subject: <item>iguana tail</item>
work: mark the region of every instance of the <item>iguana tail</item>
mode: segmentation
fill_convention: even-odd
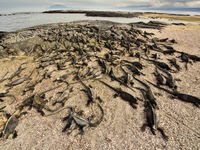
[[[94,123],[89,122],[89,124],[91,127],[95,127],[101,123],[103,119],[104,115],[104,112],[102,107],[98,104],[98,106],[101,112],[101,116],[99,120]]]
[[[51,116],[56,114],[60,112],[65,109],[71,109],[71,107],[69,106],[65,106],[65,107],[58,109],[54,110],[50,110],[52,113],[45,115],[45,117]]]

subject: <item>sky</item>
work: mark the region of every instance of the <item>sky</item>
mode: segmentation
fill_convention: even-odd
[[[140,7],[149,7],[158,8],[162,7],[166,8],[183,7],[190,8],[194,7],[196,8],[200,8],[200,0],[0,0],[0,11],[19,10],[35,10],[48,9],[50,5],[60,4],[72,9],[98,9],[102,10],[107,9],[113,9],[121,7],[135,6]]]

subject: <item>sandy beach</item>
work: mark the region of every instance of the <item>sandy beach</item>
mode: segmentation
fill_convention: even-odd
[[[154,13],[146,13],[139,15],[139,16],[143,18],[143,17],[146,18],[160,18],[172,20],[177,20],[191,22],[196,23],[200,23],[200,16],[195,15],[197,16],[183,15],[178,15],[170,14]]]
[[[122,60],[127,60],[133,62],[139,62],[138,53],[145,58],[140,60],[143,67],[140,75],[133,75],[135,77],[146,83],[146,79],[156,84],[156,80],[153,72],[155,72],[155,65],[144,59],[149,59],[154,60],[153,56],[156,56],[156,61],[164,62],[177,72],[170,72],[175,80],[176,90],[182,93],[191,95],[200,98],[200,62],[189,59],[186,70],[186,63],[179,58],[182,52],[200,57],[200,26],[192,24],[182,25],[168,25],[164,26],[160,29],[144,28],[137,28],[133,25],[125,24],[116,24],[111,22],[99,21],[65,23],[39,26],[25,29],[10,33],[5,33],[1,39],[0,52],[1,56],[0,63],[0,77],[2,77],[8,72],[5,78],[10,77],[18,68],[23,63],[24,70],[17,76],[10,80],[6,79],[0,82],[0,93],[4,93],[8,90],[10,94],[14,95],[16,99],[11,105],[12,98],[5,96],[0,104],[0,131],[5,133],[5,125],[7,121],[5,114],[15,114],[19,105],[28,97],[34,93],[38,93],[56,86],[61,85],[62,86],[45,94],[46,105],[53,108],[58,108],[60,104],[53,106],[52,102],[58,97],[59,93],[68,89],[72,89],[64,105],[74,107],[76,112],[83,110],[81,117],[85,119],[94,114],[94,118],[91,122],[98,120],[101,114],[97,104],[100,104],[104,111],[104,116],[102,122],[96,127],[88,127],[84,135],[80,135],[78,127],[70,132],[72,133],[62,132],[66,122],[62,122],[62,118],[67,116],[70,111],[66,109],[48,117],[43,116],[35,108],[29,109],[25,106],[22,110],[27,112],[27,114],[20,116],[16,127],[17,137],[12,140],[12,136],[0,139],[0,149],[8,150],[10,149],[17,150],[38,149],[50,150],[57,149],[61,150],[70,149],[75,150],[80,149],[119,150],[123,149],[130,150],[137,149],[139,150],[164,149],[168,150],[187,149],[199,150],[200,146],[200,109],[191,103],[184,102],[177,99],[172,99],[170,94],[149,84],[154,95],[159,108],[156,112],[159,127],[163,128],[164,132],[168,136],[168,140],[163,139],[162,135],[158,130],[154,136],[147,126],[144,132],[140,129],[146,121],[144,109],[144,95],[134,87],[146,88],[134,79],[131,72],[127,69]],[[99,82],[98,80],[104,81],[113,87],[118,87],[134,96],[138,100],[136,109],[132,108],[127,101],[122,100],[119,96],[115,98],[114,96],[115,92],[108,87]],[[128,88],[120,84],[116,81],[112,81],[108,73],[112,67],[117,78],[123,76],[123,72],[120,68],[121,65],[131,76],[128,82]],[[95,101],[88,108],[86,105],[88,98],[87,94],[81,90],[85,88],[77,79],[75,74],[78,72],[84,83],[93,90]],[[167,51],[165,44],[178,51],[170,55],[148,48],[150,50],[145,50],[147,45],[151,46],[156,43],[163,51]],[[17,86],[4,86],[26,75],[30,75],[32,71],[30,78]],[[38,81],[42,78],[42,82],[35,84],[33,91],[28,91],[22,96],[23,91],[27,86],[28,82],[34,80]],[[175,58],[181,69],[178,72],[175,67],[169,64],[168,59]],[[97,64],[98,57],[106,63],[107,69],[104,74],[102,68]],[[57,82],[58,78],[63,74],[67,74],[66,82]],[[53,62],[46,65],[42,63],[44,58],[55,58],[48,61]],[[122,39],[131,43],[128,48],[120,43]],[[166,89],[173,90],[165,85],[160,85]],[[138,39],[140,39],[139,45],[133,43]],[[45,75],[53,70],[54,72],[49,76]],[[100,97],[103,102],[98,101],[96,97]],[[45,114],[50,114],[51,112],[44,110]],[[92,68],[94,72],[88,72]]]

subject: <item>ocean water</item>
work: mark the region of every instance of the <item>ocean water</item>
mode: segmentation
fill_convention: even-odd
[[[86,14],[54,14],[34,13],[18,13],[20,14],[10,15],[4,15],[0,16],[0,31],[6,31],[10,32],[11,31],[15,31],[21,29],[38,25],[55,23],[68,22],[83,20],[107,20],[120,23],[129,23],[142,21],[143,22],[147,22],[151,21],[151,20],[164,22],[169,23],[175,23],[173,22],[179,23],[184,21],[173,21],[165,19],[151,19],[135,18],[131,18],[111,17],[89,17],[84,15]],[[188,23],[186,22],[185,22],[183,23]]]

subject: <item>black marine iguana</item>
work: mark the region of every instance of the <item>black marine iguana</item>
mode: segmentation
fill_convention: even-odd
[[[164,83],[164,79],[162,75],[158,72],[157,67],[155,67],[155,72],[153,73],[156,78],[157,82],[157,85],[163,85]]]
[[[12,97],[13,99],[13,101],[9,104],[12,104],[16,99],[17,98],[13,95],[12,94],[8,94],[8,90],[6,93],[0,93],[0,98],[7,97]]]
[[[182,101],[186,102],[191,103],[197,107],[199,107],[200,103],[200,99],[194,96],[186,94],[181,93],[177,91],[171,91],[167,89],[160,87],[149,81],[146,81],[151,84],[157,88],[162,90],[176,97]]]
[[[177,53],[179,53],[187,57],[188,60],[188,58],[194,61],[195,62],[196,61],[200,61],[200,57],[195,55],[188,54],[188,53],[177,51]]]
[[[127,64],[126,64],[122,66],[126,66],[133,74],[134,75],[142,75],[140,74],[145,75],[137,69],[138,68],[133,65]]]
[[[147,85],[147,84],[140,80],[134,77],[133,78],[139,82],[144,86],[145,86],[146,90],[146,96],[145,94],[146,97],[149,101],[153,107],[159,109],[157,103],[156,102],[156,98],[154,96],[152,91],[151,90],[150,86]]]
[[[120,77],[119,76],[119,80],[121,80],[125,86],[128,86],[128,84],[130,77],[129,79],[129,74],[124,70],[122,66],[120,66],[120,68],[122,71],[124,75]]]
[[[150,59],[143,58],[144,60],[153,62],[156,66],[160,66],[159,67],[167,70],[171,70],[171,69],[167,63],[166,65],[166,63],[154,60],[150,60]]]
[[[170,59],[167,60],[171,63],[169,64],[172,64],[177,70],[178,71],[182,70],[181,69],[181,68],[177,63],[176,59],[174,58]]]
[[[90,104],[90,103],[94,102],[95,98],[94,100],[94,96],[92,91],[89,86],[85,86],[87,85],[81,80],[78,80],[82,83],[81,84],[86,88],[81,90],[83,91],[87,94],[88,98],[87,104],[85,105],[89,106]]]
[[[146,120],[147,122],[143,124],[142,128],[141,129],[143,132],[147,126],[149,127],[153,135],[155,135],[155,130],[158,130],[162,135],[165,140],[168,140],[168,138],[165,134],[162,128],[158,127],[158,125],[156,113],[153,107],[149,101],[145,101],[144,108],[145,106],[145,108],[144,112],[145,110]]]
[[[189,59],[188,55],[185,53],[181,53],[181,56],[180,57],[183,62],[185,62],[185,67],[187,71],[188,68],[188,63],[190,62]]]
[[[62,85],[59,85],[53,88],[51,88],[42,92],[33,94],[24,100],[17,108],[17,110],[21,111],[24,107],[29,106],[31,109],[32,107],[36,108],[39,113],[41,113],[42,117],[43,116],[46,114],[43,111],[43,109],[46,109],[47,111],[54,112],[58,110],[59,108],[54,109],[56,110],[51,109],[46,105],[47,101],[47,100],[44,99],[45,93],[46,93],[52,90],[59,88]]]
[[[140,70],[143,69],[143,65],[139,62],[135,61],[136,62],[126,61],[128,60],[123,60],[120,62],[125,62],[130,64],[136,67]]]
[[[118,96],[122,98],[122,99],[126,101],[135,109],[136,108],[135,104],[139,104],[137,103],[137,99],[130,94],[124,91],[120,88],[115,88],[102,81],[98,81],[102,83],[117,93]]]
[[[70,106],[71,111],[69,115],[63,118],[63,121],[67,120],[68,122],[64,128],[63,128],[62,132],[64,132],[68,129],[70,128],[71,130],[75,129],[76,125],[80,128],[81,132],[80,130],[80,134],[82,134],[83,135],[86,129],[86,128],[91,127],[95,127],[101,123],[103,119],[104,115],[104,112],[102,107],[98,104],[98,106],[101,112],[101,116],[99,120],[94,123],[91,123],[90,120],[87,120],[77,116],[77,113],[75,113],[73,108],[71,107]]]
[[[17,131],[15,130],[17,126],[19,121],[18,119],[23,115],[27,114],[27,112],[23,112],[19,114],[15,114],[15,113],[12,115],[8,114],[10,115],[7,115],[8,120],[7,121],[3,130],[1,134],[0,132],[0,137],[2,137],[4,139],[8,139],[11,134],[13,139],[17,137]]]
[[[97,59],[97,61],[100,67],[101,65],[102,69],[102,72],[103,74],[107,73],[107,68],[105,62],[103,60]]]
[[[108,74],[111,79],[111,81],[115,80],[116,81],[119,83],[121,84],[119,85],[123,85],[128,88],[134,92],[136,92],[126,84],[129,84],[127,83],[126,83],[126,79],[128,83],[128,74],[127,71],[126,73],[124,69],[124,73],[127,74],[123,77],[125,77],[124,80],[116,77],[114,73],[112,67],[110,71],[109,73],[110,74]],[[122,67],[121,69],[123,69]]]
[[[175,81],[172,75],[165,69],[161,68],[158,66],[156,67],[158,68],[166,74],[167,74],[167,77],[163,75],[164,76],[166,80],[166,84],[169,88],[176,89],[177,89],[177,86],[175,85]]]
[[[65,103],[67,100],[68,100],[70,92],[74,91],[73,90],[73,88],[66,87],[68,88],[66,89],[62,92],[59,92],[60,96],[57,98],[55,98],[57,99],[53,101],[52,105],[56,105],[57,103],[61,103],[63,107]]]

